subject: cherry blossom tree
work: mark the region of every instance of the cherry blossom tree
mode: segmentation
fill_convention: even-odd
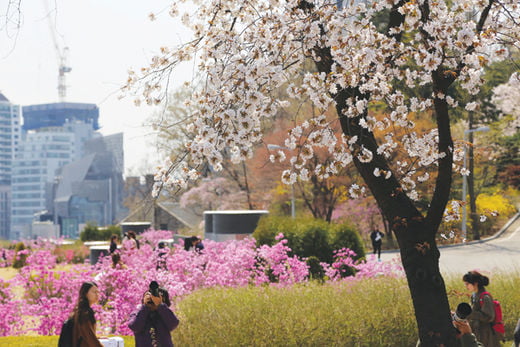
[[[445,214],[454,172],[468,175],[467,169],[461,172],[462,143],[453,141],[451,134],[450,112],[460,106],[471,112],[477,107],[475,100],[465,105],[449,93],[451,85],[457,84],[471,95],[476,95],[485,81],[481,78],[485,65],[507,58],[509,47],[520,43],[520,8],[517,0],[428,0],[402,1],[259,0],[255,1],[205,0],[195,2],[197,11],[181,13],[176,0],[169,11],[173,16],[180,15],[184,23],[193,30],[194,40],[179,47],[162,49],[149,66],[138,72],[130,72],[127,88],[142,87],[136,102],[156,103],[167,93],[166,82],[175,76],[175,68],[182,62],[195,58],[200,75],[205,78],[201,88],[193,93],[189,102],[194,105],[187,130],[193,133],[192,139],[185,144],[193,165],[166,162],[156,175],[157,189],[164,185],[184,186],[198,176],[198,167],[208,162],[217,170],[222,169],[222,150],[226,149],[236,164],[252,156],[254,145],[262,142],[264,120],[272,118],[292,100],[309,99],[320,112],[296,123],[283,144],[294,152],[281,179],[287,184],[309,179],[310,173],[306,166],[317,148],[326,150],[335,158],[325,165],[317,165],[314,171],[324,178],[333,175],[352,163],[366,183],[349,187],[350,196],[357,197],[370,190],[397,237],[413,303],[422,346],[453,345],[455,337],[444,281],[439,270],[439,251],[435,242],[435,236],[442,219],[458,218],[457,213]],[[421,133],[415,129],[414,117],[416,113],[430,114],[437,125]],[[434,184],[425,209],[418,204],[418,184]],[[395,150],[407,153],[408,160],[392,160]],[[330,108],[336,109],[337,119],[331,121],[325,115]],[[302,84],[293,84],[294,76],[301,76]],[[399,137],[391,129],[403,129]],[[339,122],[341,133],[332,131]],[[314,63],[314,69],[307,69],[309,60]],[[432,167],[437,171],[431,175],[427,169]],[[455,201],[451,211],[459,211]],[[282,88],[286,90],[285,94],[275,93]],[[372,112],[377,107],[385,112]],[[412,95],[409,90],[422,91]]]

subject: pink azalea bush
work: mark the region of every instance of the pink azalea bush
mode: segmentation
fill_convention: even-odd
[[[100,331],[105,334],[131,335],[127,324],[130,313],[135,310],[151,280],[156,280],[168,290],[174,302],[200,288],[255,286],[266,285],[287,286],[307,281],[309,277],[309,269],[304,259],[289,255],[291,251],[281,233],[277,238],[278,242],[272,246],[265,245],[257,247],[254,238],[237,241],[217,242],[204,240],[205,249],[201,252],[185,251],[181,241],[162,255],[157,250],[158,241],[171,238],[171,231],[150,231],[142,235],[140,249],[120,248],[121,263],[113,266],[111,256],[101,257],[96,265],[70,263],[65,271],[57,267],[57,257],[53,254],[56,244],[40,241],[31,242],[27,252],[26,264],[12,280],[0,282],[0,330],[0,336],[33,333],[44,335],[59,334],[63,322],[70,314],[76,302],[79,288],[84,281],[95,281],[100,289],[100,303],[94,307]],[[327,277],[332,281],[347,280],[364,277],[373,277],[383,275],[402,276],[402,269],[395,263],[380,263],[372,259],[365,261],[353,261],[354,254],[351,250],[343,249],[336,252],[335,261],[331,264],[322,264]],[[356,277],[343,277],[342,272],[347,266],[355,269]],[[23,288],[23,295],[17,298],[13,293],[13,288]]]

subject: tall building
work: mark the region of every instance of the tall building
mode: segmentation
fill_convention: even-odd
[[[50,127],[33,130],[29,130],[21,141],[13,163],[11,219],[11,239],[27,238],[31,236],[31,225],[35,218],[41,219],[47,206],[52,204],[52,191],[55,178],[58,169],[83,156],[83,145],[88,140],[99,134],[95,133],[92,124],[77,120],[73,121],[68,120],[61,126]]]
[[[123,193],[123,133],[91,139],[85,143],[85,155],[59,170],[53,189],[54,195],[53,206],[48,206],[54,216],[55,222],[61,226],[61,235],[70,238],[77,238],[80,226],[89,222],[101,226],[114,224],[126,214],[126,209],[122,207]]]
[[[24,106],[23,111],[24,121],[23,128],[25,131],[48,127],[64,126],[66,122],[79,121],[86,123],[91,123],[94,130],[99,129],[98,119],[99,117],[99,109],[96,104],[60,102],[58,103],[42,104],[36,105]]]
[[[21,117],[20,106],[13,104],[0,92],[0,238],[5,239],[9,239],[10,222],[11,186],[12,168],[14,155],[21,135]]]

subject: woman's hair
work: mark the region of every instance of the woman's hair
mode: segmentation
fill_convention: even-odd
[[[130,238],[131,238],[135,239],[136,237],[136,233],[133,231],[131,230],[127,232],[127,236]]]
[[[462,279],[465,282],[473,284],[477,284],[479,289],[480,289],[488,285],[489,285],[489,279],[488,277],[481,274],[477,271],[470,271],[464,275]]]
[[[118,239],[118,235],[114,234],[112,235],[110,240],[113,241],[117,240]]]
[[[111,256],[112,261],[112,265],[114,268],[120,263],[121,259],[121,257],[119,253],[117,252],[113,252]]]
[[[95,320],[94,313],[90,305],[87,295],[88,291],[95,285],[97,288],[97,284],[93,282],[84,282],[81,286],[79,292],[77,305],[74,309],[73,314],[76,320],[81,324],[87,319],[91,321],[91,323],[95,324]]]

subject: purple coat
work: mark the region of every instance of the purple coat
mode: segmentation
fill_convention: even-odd
[[[136,347],[151,347],[152,343],[151,328],[155,328],[155,334],[161,347],[173,347],[173,345],[170,332],[178,326],[179,322],[178,318],[175,315],[164,303],[161,303],[155,312],[151,310],[145,305],[140,305],[137,310],[131,314],[128,326],[134,333]]]

